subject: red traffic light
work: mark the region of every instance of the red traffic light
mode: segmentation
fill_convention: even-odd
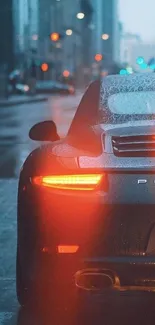
[[[41,70],[44,72],[47,72],[49,68],[48,64],[47,63],[43,63],[41,66]]]
[[[95,60],[98,62],[100,62],[103,58],[102,54],[96,54],[95,56]]]
[[[59,40],[60,37],[59,33],[53,32],[55,33],[51,33],[50,38],[51,40],[55,42]]]

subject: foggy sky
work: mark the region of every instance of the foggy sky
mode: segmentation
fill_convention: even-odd
[[[125,30],[131,32],[140,34],[140,35],[144,40],[149,41],[153,41],[155,44],[155,0],[144,0],[146,1],[138,0],[119,0],[119,7],[120,19],[124,24]]]

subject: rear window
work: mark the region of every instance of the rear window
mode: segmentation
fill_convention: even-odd
[[[150,91],[144,92],[146,91],[140,91],[142,92],[137,92],[119,93],[109,96],[107,103],[110,110],[113,114],[129,115],[154,114],[155,114],[155,93],[154,91]]]
[[[151,91],[147,91],[121,92],[113,94],[107,96],[107,95],[102,98],[102,103],[99,108],[98,123],[105,124],[114,124],[125,123],[129,121],[146,120],[155,120],[155,91]]]

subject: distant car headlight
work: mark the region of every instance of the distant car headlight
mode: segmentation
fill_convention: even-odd
[[[28,85],[24,85],[24,91],[27,92],[29,91],[29,86]]]

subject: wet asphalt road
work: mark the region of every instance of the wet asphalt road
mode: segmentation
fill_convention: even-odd
[[[54,325],[50,312],[50,308],[42,311],[30,310],[21,310],[16,299],[15,284],[15,267],[16,245],[16,199],[19,171],[21,166],[29,152],[39,144],[28,139],[28,131],[33,124],[39,121],[47,119],[54,119],[58,126],[58,130],[61,135],[65,134],[69,126],[77,105],[80,99],[81,95],[74,97],[51,97],[48,102],[42,103],[22,105],[23,106],[0,108],[0,325]],[[155,324],[155,300],[153,295],[140,293],[134,295],[124,293],[115,295],[109,298],[106,294],[102,299],[99,296],[97,300],[93,298],[88,302],[87,312],[82,323],[82,318],[77,324],[102,324],[106,325],[117,324],[121,325],[128,324],[147,324],[145,325]]]

